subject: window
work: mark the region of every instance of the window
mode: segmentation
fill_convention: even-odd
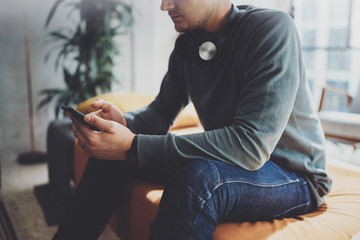
[[[347,50],[328,50],[327,68],[328,70],[341,71],[350,71],[351,65],[350,67],[351,55],[351,51]]]
[[[347,100],[345,97],[341,97],[336,93],[329,91],[325,96],[325,100],[326,104],[324,106],[323,110],[332,110],[336,109],[338,111],[342,111],[346,112],[347,110]],[[348,84],[346,81],[342,81],[327,79],[327,83],[330,87],[331,86],[342,89],[346,89],[348,88]]]
[[[331,85],[345,90],[354,95],[360,81],[360,0],[293,0],[295,12],[294,17],[299,33],[302,45],[303,57],[307,73],[307,77],[315,100],[318,104],[320,98],[322,86]],[[345,100],[342,96],[334,94],[328,94],[326,100],[327,108],[334,110],[345,111],[346,107]]]

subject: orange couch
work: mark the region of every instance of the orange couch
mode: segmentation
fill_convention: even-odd
[[[286,240],[290,239],[295,240],[334,240],[351,239],[356,233],[360,232],[360,167],[351,165],[331,159],[328,160],[328,170],[334,180],[332,191],[327,197],[326,202],[322,207],[314,212],[294,218],[287,218],[279,220],[267,221],[235,223],[228,223],[218,224],[213,236],[213,240],[230,240],[237,239],[248,240],[252,239],[261,240]],[[149,224],[155,217],[162,194],[164,186],[156,184],[138,181],[130,181],[128,185],[127,193],[125,197],[125,201],[117,208],[109,224],[115,230],[122,240],[143,240],[148,238],[149,234]],[[78,145],[75,139],[74,148],[74,176],[75,186],[79,183],[87,162],[88,157]],[[174,133],[178,134],[191,133],[203,130],[193,124],[188,125],[184,124],[180,124],[177,129],[173,129]],[[134,109],[140,106],[135,104]]]

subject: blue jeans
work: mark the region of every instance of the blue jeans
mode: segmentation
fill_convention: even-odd
[[[59,226],[59,230],[53,239],[96,239],[106,224],[122,195],[121,188],[125,175],[137,178],[148,179],[153,179],[157,182],[165,181],[166,185],[157,216],[150,227],[151,235],[150,240],[180,240],[211,239],[217,223],[226,222],[260,221],[293,216],[307,213],[313,210],[315,205],[306,180],[297,173],[287,170],[270,161],[257,171],[250,171],[218,161],[205,159],[191,161],[178,171],[162,170],[157,173],[152,169],[132,169],[126,165],[115,161],[107,161],[90,159],[83,178],[74,197],[74,203],[64,223]]]
[[[197,160],[189,163],[174,176],[166,186],[159,208],[158,214],[155,220],[151,225],[151,239],[212,239],[212,235],[218,222],[237,222],[270,220],[276,218],[290,217],[307,213],[313,210],[314,203],[309,190],[307,181],[298,174],[287,170],[270,161],[257,171],[250,171],[218,161],[210,160]]]

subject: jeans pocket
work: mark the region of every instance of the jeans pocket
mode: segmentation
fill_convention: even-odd
[[[301,204],[290,208],[286,210],[274,215],[273,217],[276,219],[286,218],[289,217],[293,217],[299,215],[301,215],[307,213],[310,202],[306,202],[306,203]]]

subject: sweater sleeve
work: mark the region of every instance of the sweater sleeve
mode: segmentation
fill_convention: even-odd
[[[188,103],[188,97],[186,86],[180,83],[179,79],[181,79],[181,72],[179,72],[177,67],[179,64],[174,56],[174,52],[170,57],[168,71],[163,79],[159,93],[154,101],[148,106],[134,112],[125,113],[125,117],[127,121],[129,129],[136,134],[144,134],[155,135],[153,134],[163,135],[167,133],[174,120],[178,114]]]
[[[139,135],[138,142],[138,164],[143,167],[154,166],[178,167],[191,160],[203,158],[209,158],[230,163],[249,170],[259,169],[270,157],[284,131],[292,111],[302,73],[301,62],[301,51],[297,34],[293,21],[286,13],[266,9],[259,18],[256,12],[244,20],[248,26],[246,34],[248,51],[241,53],[247,59],[245,65],[241,67],[244,84],[241,88],[234,115],[232,125],[222,128],[195,134],[177,136],[168,132],[165,136],[157,135],[153,136],[147,135]]]

